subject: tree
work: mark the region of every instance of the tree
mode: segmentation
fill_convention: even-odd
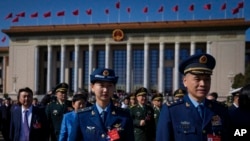
[[[250,83],[250,65],[247,65],[246,69],[245,70],[245,75],[241,74],[243,73],[238,73],[240,74],[235,75],[233,85],[232,83],[232,88],[237,88],[242,87]]]

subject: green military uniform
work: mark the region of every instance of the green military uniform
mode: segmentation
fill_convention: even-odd
[[[61,103],[57,100],[48,104],[46,108],[46,114],[48,118],[51,131],[51,140],[53,141],[57,141],[59,138],[60,129],[62,120],[63,119],[63,115],[68,112],[73,110],[72,105],[71,107],[71,102],[66,100],[66,101],[63,102],[65,103]],[[55,89],[56,93],[58,91],[64,92],[67,92],[68,85],[64,84],[66,83],[60,83]]]
[[[155,126],[154,115],[154,111],[152,107],[145,104],[142,106],[138,104],[137,105],[131,108],[130,111],[131,116],[133,119],[134,131],[135,141],[154,141],[155,137],[155,131],[156,133]],[[135,94],[136,97],[142,95],[146,95],[147,93],[147,89],[145,88],[140,88]],[[143,126],[140,125],[141,120],[145,120],[146,124]]]
[[[161,101],[161,103],[160,107],[154,105],[153,108],[154,112],[154,116],[155,124],[157,127],[158,120],[160,113],[161,108],[163,99],[163,95],[161,94],[156,94],[152,96],[152,101]]]

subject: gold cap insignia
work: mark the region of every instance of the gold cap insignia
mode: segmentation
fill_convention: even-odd
[[[114,127],[116,128],[118,128],[122,125],[120,124],[115,124]]]
[[[109,71],[108,70],[104,70],[103,72],[103,76],[108,76],[109,75]]]
[[[199,62],[200,63],[204,64],[207,63],[207,57],[204,55],[200,57]]]

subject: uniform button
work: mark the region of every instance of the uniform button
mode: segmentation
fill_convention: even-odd
[[[187,133],[187,131],[184,131],[184,133]]]
[[[206,130],[201,131],[205,134],[206,132]]]
[[[105,138],[105,134],[102,134],[101,137],[104,138]]]

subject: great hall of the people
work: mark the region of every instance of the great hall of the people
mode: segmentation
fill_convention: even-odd
[[[178,66],[181,61],[193,54],[202,53],[208,53],[214,56],[217,62],[212,77],[211,92],[215,91],[221,96],[228,96],[233,77],[239,73],[244,73],[246,65],[250,63],[250,48],[246,40],[246,31],[250,26],[250,22],[240,18],[235,19],[198,20],[184,21],[139,22],[125,23],[85,24],[63,25],[18,26],[12,26],[8,29],[1,30],[10,38],[9,48],[6,54],[6,50],[1,51],[1,79],[2,93],[7,93],[11,94],[21,88],[28,86],[37,94],[44,94],[61,82],[65,82],[69,84],[70,92],[74,93],[84,89],[90,91],[89,74],[96,68],[104,67],[114,69],[116,74],[119,78],[116,88],[119,90],[123,90],[128,93],[134,92],[138,88],[143,86],[151,90],[155,90],[160,93],[170,94],[175,90],[179,88],[183,88],[182,81],[182,76],[178,71]]]

